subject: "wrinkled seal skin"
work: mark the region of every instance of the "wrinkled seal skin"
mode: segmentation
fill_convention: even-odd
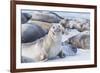
[[[88,31],[91,29],[89,28],[90,26],[90,21],[88,19],[84,19],[80,18],[79,19],[77,18],[75,19],[73,19],[69,20],[67,24],[66,25],[67,28],[76,29],[81,32],[89,30]]]
[[[85,31],[80,34],[73,37],[69,39],[69,43],[73,46],[78,47],[76,48],[89,49],[90,47],[90,35],[89,31]]]
[[[21,32],[21,42],[24,43],[31,42],[36,40],[46,35],[47,33],[40,27],[36,25],[30,24],[22,24],[21,27],[22,25],[21,29],[22,27]]]
[[[27,22],[32,16],[31,14],[25,13],[21,13],[21,24],[23,24]]]
[[[38,12],[40,11],[36,11],[32,13],[32,18],[30,19],[34,20],[46,22],[53,23],[59,23],[59,22],[61,18],[51,12],[47,11],[42,11]]]

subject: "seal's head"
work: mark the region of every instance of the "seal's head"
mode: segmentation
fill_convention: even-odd
[[[49,31],[49,33],[53,40],[55,40],[59,39],[57,40],[61,39],[63,31],[64,31],[64,27],[63,29],[62,25],[58,24],[53,24]]]
[[[58,24],[53,24],[51,28],[50,29],[51,32],[55,35],[57,35],[63,32],[64,31],[64,27],[63,29],[62,25]]]

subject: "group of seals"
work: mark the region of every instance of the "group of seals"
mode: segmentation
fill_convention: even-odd
[[[61,58],[65,56],[65,55],[61,46],[62,42],[61,43],[62,33],[63,32],[65,31],[62,31],[68,28],[69,29],[76,29],[80,32],[82,32],[86,30],[90,31],[89,30],[89,22],[88,20],[83,23],[80,21],[73,19],[75,20],[71,19],[66,19],[61,17],[55,13],[48,11],[33,11],[33,13],[31,15],[26,13],[22,13],[21,20],[22,25],[21,30],[22,28],[21,34],[22,50],[22,62],[27,60],[28,61],[27,59],[29,59],[33,62],[34,61],[45,61],[49,59],[50,58],[56,57],[57,56],[61,57]],[[84,43],[84,42],[86,43],[87,37],[90,37],[85,34],[84,34],[80,36],[78,36],[79,35],[74,36],[68,40],[67,41],[67,47],[69,43],[69,45],[70,45],[67,51],[67,54],[73,54],[77,53],[77,47],[83,48],[84,48],[88,47],[85,45],[86,47],[84,47]],[[80,41],[79,40],[81,40],[81,39],[85,39],[85,41],[82,40],[81,42],[83,42],[83,44],[80,44],[79,45],[76,43],[78,41],[80,43]],[[79,38],[76,42],[77,36]],[[80,45],[83,45],[83,46],[80,47]],[[64,27],[63,28],[63,29],[60,28]]]
[[[64,42],[70,44],[75,47],[83,49],[89,49],[90,47],[90,21],[88,19],[80,18],[75,18],[73,19],[63,19],[61,22],[61,23],[63,26],[64,28],[65,26],[65,30],[67,28],[68,29],[72,29],[70,30],[76,29],[79,33],[80,31],[80,33],[72,37],[71,37],[67,40]]]
[[[21,25],[22,23],[21,27],[22,31],[21,29],[22,32],[21,35],[22,33],[21,37],[21,41],[22,43],[26,43],[34,41],[42,37],[47,34],[49,30],[52,25],[52,23],[58,23],[60,20],[61,19],[52,13],[54,12],[44,11],[33,11],[33,13],[24,13],[26,12],[23,13],[22,11],[21,16]]]
[[[87,19],[79,18],[80,19],[77,18],[73,18],[75,19],[70,19],[66,25],[67,28],[76,29],[81,32],[85,31],[86,30],[90,31],[88,30],[90,30],[89,26],[90,28],[90,23],[88,22],[91,22]]]

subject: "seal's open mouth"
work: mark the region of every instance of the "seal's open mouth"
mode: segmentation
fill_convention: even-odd
[[[61,31],[58,27],[54,32],[60,32]]]

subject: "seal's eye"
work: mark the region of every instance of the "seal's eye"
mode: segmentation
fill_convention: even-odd
[[[61,27],[59,26],[58,26],[59,28]]]
[[[55,29],[54,25],[53,28],[54,29]]]

